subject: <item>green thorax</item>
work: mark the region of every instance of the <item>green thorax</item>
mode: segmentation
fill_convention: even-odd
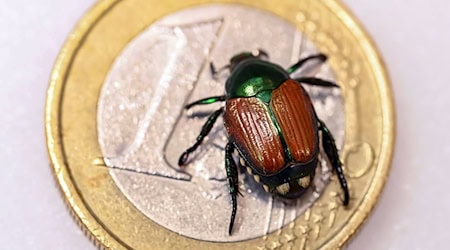
[[[288,74],[284,69],[277,65],[269,62],[254,58],[250,58],[243,61],[236,65],[226,83],[226,88],[227,98],[248,97],[256,96],[266,102],[270,99],[271,92],[289,78]]]

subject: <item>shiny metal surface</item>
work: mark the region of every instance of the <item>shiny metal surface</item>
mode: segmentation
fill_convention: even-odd
[[[313,189],[296,201],[286,204],[267,193],[243,171],[240,176],[241,190],[245,197],[238,197],[238,211],[233,235],[229,236],[227,232],[231,209],[224,167],[224,146],[226,142],[226,135],[220,120],[202,145],[192,157],[186,169],[179,169],[177,162],[179,155],[193,143],[209,113],[219,106],[215,105],[195,108],[187,113],[182,106],[188,102],[212,95],[223,94],[227,72],[223,72],[217,80],[212,79],[209,69],[210,60],[218,67],[225,65],[230,57],[238,52],[260,48],[269,52],[271,60],[286,68],[300,58],[317,52],[312,43],[289,23],[269,13],[239,5],[205,5],[174,13],[153,24],[133,40],[116,59],[103,85],[98,104],[98,138],[105,160],[116,184],[134,206],[155,222],[177,233],[199,240],[225,242],[256,238],[272,232],[289,223],[306,210],[320,195],[328,183],[331,173],[326,161],[321,156],[321,163],[317,170]],[[310,94],[319,117],[326,122],[335,137],[339,149],[343,144],[345,121],[343,101],[339,90],[314,87],[305,87]],[[316,75],[334,81],[334,76],[327,64],[319,66],[311,65],[298,74]]]

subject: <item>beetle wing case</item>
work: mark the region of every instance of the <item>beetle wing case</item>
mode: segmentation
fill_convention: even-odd
[[[248,98],[234,98],[227,101],[225,106],[224,119],[224,123],[230,140],[234,142],[240,152],[252,166],[257,167],[256,171],[265,175],[275,173],[285,166],[284,148],[277,130],[271,119],[268,106],[256,97]]]
[[[270,106],[275,116],[284,139],[288,147],[291,156],[294,162],[303,163],[310,161],[314,157],[318,151],[318,134],[317,119],[315,116],[314,109],[308,95],[301,85],[297,82],[295,80],[289,79],[278,88],[273,91]]]

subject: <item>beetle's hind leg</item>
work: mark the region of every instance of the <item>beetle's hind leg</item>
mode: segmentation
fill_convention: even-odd
[[[185,165],[190,153],[191,153],[197,149],[199,145],[203,142],[204,138],[208,135],[217,119],[223,112],[223,108],[221,108],[217,110],[212,114],[211,114],[206,122],[203,126],[202,129],[193,146],[192,146],[185,151],[183,153],[180,157],[178,161],[178,165],[180,166]]]
[[[323,54],[319,54],[311,56],[299,60],[298,62],[288,68],[287,71],[290,74],[294,73],[296,71],[301,68],[304,64],[311,60],[315,60],[314,59],[321,61],[319,62],[324,62],[327,60],[327,56]]]
[[[330,87],[339,87],[337,84],[326,80],[318,79],[320,78],[308,77],[302,77],[293,79],[301,83],[315,86]],[[324,62],[327,60],[327,56],[323,54],[316,54],[318,55],[313,55],[300,60],[296,63],[287,69],[287,71],[290,75],[296,71],[301,68],[304,64],[311,60],[319,60],[320,62]]]
[[[235,148],[234,144],[230,142],[228,142],[225,149],[225,165],[226,171],[229,187],[229,192],[231,196],[232,200],[232,212],[229,227],[229,235],[231,235],[235,219],[237,208],[237,194],[239,193],[238,176],[238,171],[237,166],[232,156],[232,154]]]
[[[313,86],[330,87],[335,87],[340,88],[336,83],[318,78],[310,77],[302,77],[298,78],[293,79],[303,84],[311,85]]]
[[[341,187],[344,192],[344,199],[343,203],[345,206],[348,205],[350,197],[349,196],[349,192],[347,182],[345,176],[343,172],[342,165],[343,165],[339,158],[338,152],[336,147],[334,138],[329,130],[326,126],[325,123],[319,120],[319,128],[322,132],[322,145],[326,153],[328,158],[337,174]]]

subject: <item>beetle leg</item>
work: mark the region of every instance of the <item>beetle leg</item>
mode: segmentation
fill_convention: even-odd
[[[303,77],[299,78],[293,79],[301,83],[315,86],[330,87],[335,87],[340,88],[337,84],[329,81],[317,78],[309,77]]]
[[[341,186],[344,192],[344,199],[343,204],[346,206],[349,202],[349,192],[347,183],[344,173],[343,175],[342,163],[339,158],[338,152],[335,143],[334,139],[331,133],[327,127],[326,127],[325,123],[319,120],[320,128],[322,132],[322,145],[328,157],[328,158],[336,172]]]
[[[185,107],[185,109],[189,109],[194,106],[199,105],[203,105],[210,104],[221,101],[225,101],[226,99],[226,95],[221,95],[223,96],[215,96],[204,98],[188,104]]]
[[[210,62],[210,71],[213,78],[217,80],[217,74],[226,69],[229,69],[230,67],[230,65],[228,64],[224,66],[218,70],[216,68],[212,62]]]
[[[215,66],[214,66],[213,62],[210,62],[210,69],[211,75],[214,77],[212,78],[216,78],[217,73],[218,73]]]
[[[257,58],[261,58],[264,57],[269,58],[269,54],[264,50],[262,49],[259,49],[255,50],[253,53],[252,51],[253,56]]]
[[[327,56],[323,54],[319,54],[311,56],[301,59],[296,63],[288,68],[287,71],[290,74],[294,73],[296,71],[300,68],[307,62],[311,60],[316,59],[320,60],[320,62],[324,62],[327,60]]]
[[[229,187],[229,192],[231,196],[232,202],[232,212],[229,227],[229,235],[231,235],[235,219],[237,207],[237,194],[239,193],[238,180],[238,171],[237,166],[232,156],[233,151],[235,147],[233,143],[229,142],[228,142],[225,149],[225,165],[226,171]]]
[[[181,166],[185,164],[188,158],[189,154],[196,150],[198,147],[202,142],[207,135],[208,135],[217,119],[222,113],[223,112],[223,108],[221,108],[217,110],[212,114],[211,114],[206,122],[203,126],[202,129],[193,146],[192,146],[185,151],[183,153],[180,157],[178,161],[178,165]]]

